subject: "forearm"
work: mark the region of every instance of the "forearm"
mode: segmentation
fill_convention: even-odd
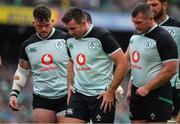
[[[68,88],[74,85],[74,75],[73,64],[72,60],[68,60],[67,73],[67,86]]]
[[[30,69],[30,65],[28,61],[21,59],[20,58],[19,63],[17,69],[14,75],[12,90],[10,95],[12,96],[16,96],[17,97],[25,85],[25,84],[27,80],[28,74],[29,76]]]
[[[29,74],[29,70],[27,70],[23,68],[22,68],[19,64],[18,67],[15,73],[13,83],[12,90],[10,95],[12,96],[16,96],[17,97],[25,85],[25,84],[27,80],[27,78]]]
[[[113,92],[115,92],[117,88],[123,80],[127,72],[128,68],[128,64],[126,63],[122,64],[117,65],[117,66],[114,73],[114,77],[109,88],[108,87],[108,91]]]
[[[177,63],[176,65],[174,61],[174,64],[172,61],[171,66],[167,67],[163,67],[161,71],[157,74],[155,78],[149,81],[145,86],[146,87],[150,90],[156,89],[157,88],[169,82],[170,80],[174,75],[175,73],[176,75],[176,71]]]

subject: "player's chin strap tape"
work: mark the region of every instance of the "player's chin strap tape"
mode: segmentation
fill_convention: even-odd
[[[19,94],[25,85],[27,80],[27,78],[29,74],[29,70],[24,69],[18,65],[18,67],[15,73],[13,83],[12,90],[10,94],[10,96],[14,96],[18,97]]]

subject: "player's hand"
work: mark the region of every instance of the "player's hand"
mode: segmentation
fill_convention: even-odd
[[[9,103],[9,107],[14,111],[19,111],[19,105],[18,107],[17,97],[15,96],[11,96],[10,99]]]
[[[101,111],[103,108],[103,111],[105,114],[108,108],[110,113],[112,107],[114,104],[114,97],[115,93],[113,91],[113,93],[106,91],[102,92],[97,98],[98,99],[102,98],[102,102],[100,108]]]
[[[150,91],[145,85],[140,87],[139,87],[136,92],[136,95],[138,95],[142,97],[144,97],[148,95]]]
[[[69,103],[72,93],[75,93],[74,88],[73,86],[69,86],[68,88],[68,92],[67,105],[69,105]]]

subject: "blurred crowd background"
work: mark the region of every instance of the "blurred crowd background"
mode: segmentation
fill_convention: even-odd
[[[40,3],[45,3],[49,5],[50,6],[55,7],[59,7],[60,9],[64,9],[64,10],[68,8],[69,7],[74,6],[79,7],[83,9],[99,11],[104,11],[102,12],[110,11],[127,12],[134,6],[136,2],[142,1],[144,0],[1,0],[0,3],[1,4],[5,5],[22,6],[34,6]],[[173,11],[177,9],[178,10],[180,6],[180,1],[178,0],[168,0],[168,3],[170,3],[170,9],[173,9]]]
[[[0,35],[1,39],[0,52],[2,54],[3,66],[0,72],[0,123],[32,123],[32,105],[32,85],[33,85],[31,77],[28,79],[27,84],[22,92],[19,97],[20,111],[14,112],[9,109],[8,105],[9,99],[9,95],[11,90],[13,78],[14,73],[17,67],[18,59],[18,54],[21,43],[34,33],[35,33],[34,29],[31,24],[32,18],[32,11],[34,6],[41,3],[45,3],[52,8],[53,16],[55,19],[55,27],[59,28],[66,31],[61,23],[60,19],[63,14],[68,8],[73,6],[78,7],[90,12],[92,16],[93,24],[97,26],[101,26],[109,29],[125,52],[128,45],[130,36],[131,36],[134,29],[130,19],[130,11],[135,4],[144,0],[0,0],[0,13],[1,11],[0,20]],[[120,97],[121,101],[119,105],[118,103],[115,123],[125,123],[129,122],[128,113],[128,109],[125,98],[127,90],[128,76],[123,80],[122,86],[124,89],[124,97]],[[179,20],[180,20],[180,0],[168,0],[169,6],[168,11],[169,15]]]

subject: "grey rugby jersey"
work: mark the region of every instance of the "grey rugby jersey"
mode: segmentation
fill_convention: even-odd
[[[61,31],[54,28],[53,29],[51,33],[48,38],[44,39],[43,39],[37,34],[32,35],[32,36],[23,43],[20,52],[20,58],[30,62],[31,70],[33,78],[34,85],[33,87],[34,93],[47,98],[53,99],[60,98],[67,94],[67,67],[68,57],[66,43],[67,34]]]
[[[180,22],[179,22],[176,20],[172,18],[169,18],[167,15],[167,19],[163,22],[160,24],[159,25],[168,31],[174,39],[176,43],[178,51],[178,58],[180,61]],[[177,84],[177,88],[180,88],[180,84],[179,73],[179,65],[178,63],[177,70],[177,74],[175,75],[174,76],[171,80],[171,84],[172,86],[176,86]]]
[[[71,38],[67,40],[67,46],[69,50],[69,54],[74,64],[74,70],[75,74],[74,81],[74,85],[75,91],[77,91],[83,94],[88,96],[92,96],[99,95],[101,91],[103,91],[107,89],[108,85],[112,82],[113,76],[113,68],[114,64],[112,60],[110,59],[110,55],[117,51],[117,50],[121,50],[117,42],[116,41],[108,31],[102,28],[95,27],[91,26],[91,27],[86,35],[82,38],[77,40],[78,39]]]
[[[145,85],[148,81],[152,79],[159,73],[162,68],[162,64],[163,62],[177,60],[178,55],[177,54],[177,47],[173,39],[168,32],[164,29],[156,25],[156,26],[152,28],[149,32],[144,35],[140,35],[136,33],[132,35],[132,37],[130,39],[130,45],[129,43],[130,49],[131,69],[132,69],[131,74],[131,76],[132,84],[138,87]]]

